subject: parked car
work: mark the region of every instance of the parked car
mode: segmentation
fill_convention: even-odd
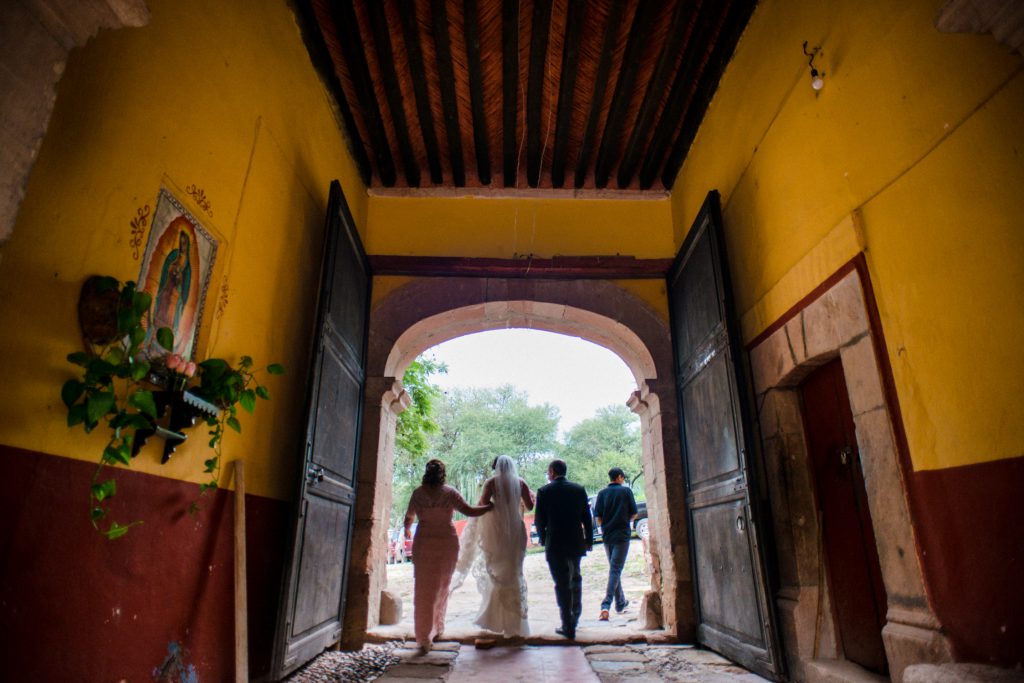
[[[590,496],[588,499],[588,504],[591,512],[593,532],[593,539],[595,544],[598,543],[603,542],[603,535],[601,527],[597,523],[594,513],[594,507],[596,500],[596,496]]]
[[[404,538],[404,527],[399,525],[389,531],[388,540],[388,545],[386,559],[387,563],[400,563],[412,560],[412,540]],[[413,523],[411,530],[414,535],[418,523]]]
[[[633,523],[633,533],[640,538],[646,540],[649,536],[647,513],[647,506],[645,501],[637,501],[637,516]]]
[[[418,524],[418,522],[414,522],[411,527],[411,531],[410,538],[404,538],[404,527],[401,531],[402,535],[402,543],[401,547],[402,553],[402,561],[406,561],[411,562],[413,558],[413,541],[412,539],[415,535]]]
[[[647,506],[645,501],[637,501],[637,517],[632,523],[632,532],[634,536],[645,540],[648,536]],[[597,525],[596,518],[594,518],[594,504],[597,497],[590,497],[588,500],[590,507],[593,521],[594,537],[595,543],[602,541],[603,537],[601,528]]]
[[[388,531],[386,562],[390,564],[401,562],[400,551],[400,543],[403,531],[401,527],[396,527]]]
[[[634,536],[645,540],[649,535],[647,515],[647,507],[645,501],[637,501],[637,517],[632,523],[632,532]],[[594,505],[596,497],[592,496],[588,498],[588,503],[591,512],[594,538],[595,543],[602,542],[603,538],[602,531],[594,516]],[[535,523],[530,524],[530,539],[532,544],[539,545],[539,540]]]

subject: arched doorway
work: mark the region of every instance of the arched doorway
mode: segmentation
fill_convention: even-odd
[[[349,594],[343,643],[361,644],[367,628],[378,621],[380,593],[384,586],[385,540],[391,501],[391,477],[396,417],[409,404],[399,379],[410,362],[426,348],[468,333],[511,327],[531,328],[581,337],[614,351],[632,371],[637,386],[628,403],[641,420],[644,473],[649,504],[653,588],[662,603],[662,622],[667,631],[682,638],[692,638],[693,613],[681,464],[678,455],[678,431],[672,375],[672,356],[667,322],[642,299],[616,283],[600,280],[569,281],[490,278],[423,278],[404,283],[376,302],[371,310],[366,390],[359,472],[359,489],[349,577]]]

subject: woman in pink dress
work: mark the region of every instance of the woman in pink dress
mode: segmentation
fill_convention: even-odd
[[[423,653],[429,652],[434,638],[443,631],[451,579],[459,553],[459,540],[451,518],[455,510],[471,517],[481,516],[493,508],[493,502],[480,506],[470,506],[455,489],[445,485],[446,476],[444,462],[433,458],[427,463],[421,486],[413,491],[404,521],[406,539],[411,537],[411,525],[417,516],[419,521],[413,544],[414,584],[414,628],[416,640]]]

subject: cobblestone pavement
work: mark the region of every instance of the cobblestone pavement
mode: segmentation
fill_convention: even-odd
[[[437,643],[427,655],[419,655],[415,645],[410,642],[367,646],[361,651],[349,653],[327,652],[288,679],[288,683],[352,683],[356,681],[379,681],[389,683],[436,683],[447,681],[472,680],[476,682],[530,680],[536,683],[548,681],[576,682],[581,677],[568,671],[560,672],[558,666],[578,666],[574,658],[552,656],[556,648],[581,650],[592,672],[601,683],[765,683],[765,679],[741,668],[715,653],[686,645],[641,644],[621,645],[496,647],[485,655],[471,646],[452,642]]]
[[[324,652],[308,664],[286,679],[286,683],[362,683],[375,680],[389,668],[399,663],[403,652],[400,643],[384,643],[386,644],[364,646],[362,650],[350,652]]]

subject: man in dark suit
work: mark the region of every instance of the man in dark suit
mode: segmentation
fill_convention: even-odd
[[[582,556],[592,549],[593,539],[592,521],[586,492],[583,487],[566,479],[567,466],[563,460],[557,459],[550,463],[548,470],[549,483],[538,490],[535,512],[535,522],[540,542],[544,545],[546,558],[555,586],[555,593],[560,612],[562,626],[555,632],[574,640],[577,623],[582,609],[582,578],[580,572],[580,561]]]

